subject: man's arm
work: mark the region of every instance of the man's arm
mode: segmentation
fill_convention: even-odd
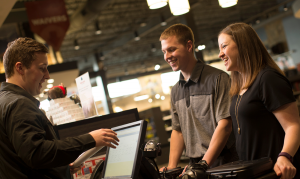
[[[218,157],[225,146],[230,135],[232,130],[232,123],[231,118],[226,118],[228,119],[223,119],[219,121],[217,126],[212,137],[209,147],[206,153],[203,158],[207,163],[210,166],[217,158]]]
[[[167,170],[171,169],[176,168],[179,160],[182,154],[184,147],[185,147],[183,138],[182,133],[182,132],[174,130],[172,130],[171,138],[170,142],[170,146],[169,163],[167,169]],[[164,171],[162,170],[166,167],[164,167],[160,169],[160,171]]]
[[[168,169],[171,169],[177,167],[178,162],[182,154],[184,147],[185,147],[182,132],[180,131],[172,130],[171,138],[170,143],[170,147],[169,162]]]

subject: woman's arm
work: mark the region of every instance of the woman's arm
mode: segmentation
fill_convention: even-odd
[[[300,122],[298,109],[295,101],[282,106],[274,111],[273,112],[273,113],[283,128],[285,132],[285,135],[284,144],[281,152],[285,152],[291,155],[292,156],[294,156],[298,149],[300,144]],[[276,163],[274,169],[277,175],[281,175],[283,179],[284,178],[292,178],[294,177],[296,173],[296,169],[292,164],[286,157],[283,156],[279,156]]]

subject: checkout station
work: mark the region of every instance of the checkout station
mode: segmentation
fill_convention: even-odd
[[[118,178],[123,179],[177,179],[184,169],[180,167],[160,173],[156,164],[155,159],[161,155],[160,144],[152,140],[148,141],[145,141],[147,122],[148,121],[140,120],[137,109],[132,109],[125,111],[101,116],[97,116],[87,119],[55,126],[55,129],[58,135],[61,139],[74,136],[80,135],[99,128],[110,128],[116,132],[120,142],[116,149],[114,149],[107,147],[93,148],[80,155],[74,162],[74,167],[79,166],[91,157],[105,155],[105,159],[98,162],[91,173],[90,179],[114,179]],[[262,159],[251,161],[238,161],[230,163],[214,168],[208,169],[199,164],[189,165],[185,173],[181,178],[186,179],[216,179],[223,178],[250,179],[254,178],[263,179],[269,179],[278,178],[273,170],[273,162],[268,158],[262,158]]]

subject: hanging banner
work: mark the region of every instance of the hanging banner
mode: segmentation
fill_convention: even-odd
[[[44,39],[47,43],[53,47],[55,51],[58,51],[62,43],[70,24],[68,15],[66,9],[64,0],[45,0],[41,1],[26,2],[25,4],[28,17],[30,26],[32,31],[37,34]]]

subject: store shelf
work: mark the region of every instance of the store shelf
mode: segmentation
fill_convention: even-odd
[[[167,115],[169,116],[164,116],[163,119],[164,121],[171,120],[172,116],[173,115]]]
[[[172,126],[170,126],[166,128],[166,131],[172,131]]]

